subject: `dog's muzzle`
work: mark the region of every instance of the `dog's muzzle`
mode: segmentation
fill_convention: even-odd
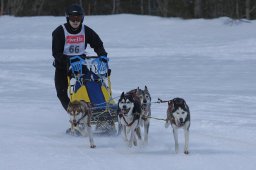
[[[129,110],[129,108],[128,110],[126,106],[122,106],[124,107],[122,108],[120,114],[119,112],[119,117],[121,117],[128,114]]]
[[[78,116],[79,116],[81,112],[79,112],[75,110],[74,112],[68,113],[70,114],[70,118],[69,122],[70,122],[72,126],[76,127],[79,123]]]
[[[75,128],[78,124],[79,123],[75,120],[71,121],[70,119],[70,122]]]
[[[181,117],[178,121],[178,126],[183,126],[185,123],[184,119],[182,118]]]
[[[147,111],[147,104],[145,103],[143,104],[142,104],[141,108],[143,111]]]
[[[129,111],[129,109],[125,108],[124,110],[124,107],[121,111],[122,114],[127,115]]]
[[[127,106],[125,105],[123,105],[122,109],[126,110],[127,108]]]

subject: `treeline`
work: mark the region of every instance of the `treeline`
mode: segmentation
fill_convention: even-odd
[[[65,15],[64,11],[67,6],[73,3],[78,3],[82,5],[85,10],[85,15],[93,15],[112,14],[127,13],[147,15],[153,15],[167,17],[179,17],[188,19],[191,18],[213,18],[225,16],[236,19],[246,18],[247,19],[256,19],[256,0],[32,0],[0,0],[0,15],[28,16],[35,16],[46,15],[61,16]]]

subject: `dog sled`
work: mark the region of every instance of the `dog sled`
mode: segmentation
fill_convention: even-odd
[[[68,77],[68,91],[70,102],[82,100],[91,104],[92,108],[92,115],[91,122],[95,127],[94,133],[104,133],[110,135],[116,134],[115,124],[118,120],[117,119],[117,105],[112,97],[112,93],[110,77],[111,71],[108,66],[108,59],[94,56],[89,57],[87,56],[73,56],[69,58]]]

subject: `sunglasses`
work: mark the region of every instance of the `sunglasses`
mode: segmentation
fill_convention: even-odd
[[[68,19],[72,22],[76,22],[74,21],[81,22],[83,18],[82,16],[81,16],[68,16]]]

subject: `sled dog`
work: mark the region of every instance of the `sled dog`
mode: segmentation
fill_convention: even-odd
[[[71,128],[67,130],[67,133],[76,134],[80,134],[84,136],[88,133],[90,145],[91,148],[95,148],[96,146],[93,139],[91,127],[91,118],[92,114],[91,107],[90,103],[88,103],[84,101],[72,101],[74,102],[70,102],[68,106],[67,111],[69,113],[70,117]],[[87,132],[86,131],[87,129]]]
[[[119,124],[119,131],[122,131],[122,136],[123,134],[124,141],[128,141],[128,147],[137,146],[137,137],[140,141],[141,139],[141,138],[139,126],[139,122],[141,114],[141,105],[139,99],[136,98],[135,99],[133,95],[126,93],[126,94],[123,92],[118,102],[118,107],[117,111]]]
[[[138,87],[134,92],[137,98],[139,98],[141,105],[141,111],[140,124],[143,128],[144,126],[144,144],[148,144],[148,137],[150,122],[150,118],[147,118],[151,116],[151,97],[148,89],[146,85],[143,90]]]
[[[179,146],[178,141],[178,130],[179,128],[183,128],[184,129],[185,143],[184,149],[184,153],[187,154],[189,153],[189,137],[190,119],[190,113],[189,108],[184,99],[180,98],[175,98],[169,101],[168,102],[167,116],[165,126],[167,129],[171,123],[173,129],[173,133],[175,144],[175,152],[178,153]]]

